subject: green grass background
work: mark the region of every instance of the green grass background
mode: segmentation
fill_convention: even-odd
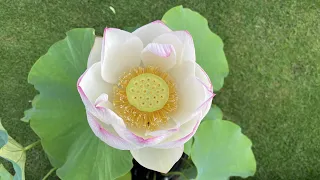
[[[207,18],[211,29],[221,37],[225,44],[225,51],[230,67],[230,73],[225,82],[225,86],[217,95],[214,102],[220,106],[224,113],[226,119],[230,119],[241,126],[245,134],[251,138],[254,144],[253,148],[257,162],[257,171],[255,176],[249,179],[264,180],[271,180],[320,179],[320,5],[320,1],[306,0],[216,0],[171,1],[117,0],[112,1],[98,0],[70,0],[66,1],[32,0],[0,0],[0,116],[4,126],[12,137],[25,146],[38,139],[28,125],[19,120],[23,115],[23,111],[31,106],[30,102],[37,93],[32,86],[27,83],[27,76],[31,67],[38,58],[45,53],[53,43],[65,37],[65,32],[73,28],[82,27],[92,27],[96,29],[96,34],[101,35],[105,26],[116,27],[120,28],[142,24],[161,18],[164,13],[172,7],[180,4],[197,11]],[[44,153],[37,147],[27,152],[26,173],[26,180],[32,180],[41,179],[51,167]],[[115,15],[108,7],[113,6],[116,11]]]

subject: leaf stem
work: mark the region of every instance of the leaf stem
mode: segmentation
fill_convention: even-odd
[[[154,172],[153,180],[156,180],[157,176],[157,174],[158,173]]]
[[[52,168],[45,176],[42,180],[46,180],[57,168]]]
[[[39,140],[35,142],[25,147],[24,147],[23,151],[26,151],[34,147],[39,144],[40,144],[41,141]]]
[[[162,174],[165,176],[172,176],[176,175],[181,176],[185,179],[187,180],[188,178],[181,172],[169,172],[166,174]]]
[[[195,166],[188,161],[193,161],[191,160],[191,156],[190,156],[186,159],[182,158],[182,161],[191,167]]]

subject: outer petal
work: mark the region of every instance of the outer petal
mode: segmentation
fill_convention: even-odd
[[[174,47],[176,51],[177,57],[177,62],[178,64],[184,61],[190,61],[194,62],[196,61],[194,44],[193,41],[192,37],[189,32],[185,31],[173,31],[159,36],[153,40],[154,43],[167,44],[172,44]]]
[[[213,91],[213,87],[209,77],[206,73],[201,67],[201,66],[196,63],[195,64],[195,73],[196,77],[200,79],[201,83],[202,81],[208,90],[209,89],[211,91]]]
[[[203,116],[202,111],[198,111],[194,117],[190,120],[181,126],[178,131],[173,134],[173,135],[169,137],[161,143],[157,145],[154,146],[154,148],[158,148],[167,149],[172,148],[179,147],[183,145],[191,138],[192,138],[200,124],[202,117]],[[207,104],[206,108],[210,109],[210,104],[211,103]]]
[[[171,136],[173,132],[172,133],[162,134],[158,136],[145,138],[138,136],[131,131],[131,130],[127,128],[122,118],[120,117],[115,113],[108,107],[110,103],[105,101],[106,98],[102,98],[100,99],[102,100],[97,102],[100,103],[95,105],[95,109],[90,109],[90,112],[98,118],[101,122],[103,127],[106,127],[103,125],[111,125],[117,134],[122,138],[136,145],[137,148],[148,147],[153,146],[160,143],[164,140]]]
[[[102,79],[101,74],[101,62],[99,62],[94,64],[80,77],[78,81],[78,85],[82,90],[85,95],[89,100],[93,104],[99,96],[104,93],[109,94],[111,95],[113,90],[113,85],[107,83]]]
[[[113,129],[113,127],[109,125],[102,125],[102,123],[94,116],[91,113],[87,112],[87,116],[88,122],[92,130],[97,137],[104,142],[112,147],[119,149],[124,150],[136,149],[137,147],[136,145],[132,144],[129,142],[120,137],[119,136]]]
[[[111,105],[103,100],[108,100],[108,95],[103,94],[110,89],[108,88],[104,90],[102,89],[109,86],[111,90],[113,86],[109,84],[102,80],[101,76],[101,70],[100,61],[91,66],[79,79],[77,83],[77,88],[79,92],[81,98],[85,106],[87,115],[87,119],[90,126],[95,135],[103,141],[109,145],[115,148],[125,150],[135,149],[138,148],[136,145],[120,137],[115,131],[112,126],[108,125],[109,124],[104,124],[100,121],[98,117],[101,117],[102,113],[99,109],[101,105],[102,106]],[[94,88],[102,86],[102,88]],[[108,119],[111,121],[113,119]]]
[[[195,116],[195,111],[196,113],[197,109],[203,105],[203,103],[209,102],[213,97],[213,93],[207,90],[205,86],[195,77],[190,77],[181,82],[176,82],[178,83],[178,87],[177,88],[179,101],[178,103],[178,107],[177,111],[171,114],[171,118],[173,118],[177,124],[178,123],[183,124],[188,121],[193,117]]]
[[[94,63],[102,61],[101,60],[101,55],[102,39],[104,38],[96,36],[95,41],[88,58],[87,67],[88,68],[90,68]]]
[[[214,95],[212,90],[206,85],[209,83],[211,84],[209,79],[206,78],[205,72],[201,70],[199,66],[195,63],[188,61],[176,66],[169,72],[172,77],[176,80],[179,102],[177,111],[170,116],[175,120],[177,124],[183,124],[191,119],[195,116],[195,112],[206,103],[209,103],[212,99]],[[194,76],[200,74],[203,79],[204,77],[205,83],[203,82],[198,77]],[[208,112],[203,112],[206,113]]]
[[[110,28],[106,28],[104,33],[101,58],[102,60],[102,77],[105,81],[110,83],[115,84],[123,74],[125,72],[131,69],[131,68],[139,66],[141,62],[140,57],[141,52],[143,48],[143,45],[140,39],[136,36],[128,32],[118,29]]]
[[[171,31],[162,21],[158,20],[143,26],[137,29],[133,32],[133,34],[139,37],[142,41],[144,46],[146,46],[153,41],[156,37],[160,35]]]
[[[203,86],[207,95],[208,99],[201,103],[201,105],[197,108],[195,112],[191,114],[191,118],[189,121],[185,121],[185,122],[175,133],[160,144],[153,147],[160,148],[167,148],[178,147],[182,145],[190,139],[195,133],[202,119],[203,119],[210,109],[211,105],[211,101],[214,95],[212,92],[213,89],[209,78],[199,65],[196,64],[195,73],[197,77],[197,79]]]
[[[211,106],[211,101],[212,99],[215,95],[213,92],[213,87],[209,77],[206,73],[201,67],[201,66],[196,63],[194,64],[196,65],[195,72],[196,76],[198,79],[203,85],[207,90],[207,91],[210,95],[212,92],[212,98],[210,99],[209,99],[202,104],[201,107],[198,108],[198,110],[202,110],[203,118],[202,116],[201,121],[209,111]],[[208,108],[205,108],[205,105],[209,103]]]
[[[147,45],[142,52],[142,61],[145,67],[146,66],[153,66],[161,68],[161,70],[165,71],[173,67],[176,63],[176,54],[175,50],[173,46],[168,44],[163,44],[151,43]]]
[[[169,71],[170,76],[176,81],[174,82],[181,82],[185,81],[186,78],[191,77],[195,77],[195,63],[190,61],[186,61],[184,62],[176,65],[171,69]],[[147,130],[146,135],[156,136],[169,133],[175,132],[179,131],[180,127],[182,124],[182,123],[176,120],[171,118],[166,125],[155,131],[148,131]]]
[[[149,169],[163,173],[167,173],[180,158],[182,156],[184,147],[182,146],[179,147],[170,149],[162,149],[148,148],[144,148],[136,150],[132,150],[130,151],[135,160],[141,165]]]
[[[169,73],[171,77],[176,81],[174,82],[183,82],[186,78],[195,76],[195,63],[190,61],[187,61],[180,64],[175,65],[174,67],[170,69],[168,73]],[[172,132],[178,132],[181,125],[181,123],[171,118],[166,125],[159,127],[161,128],[155,131],[148,131],[147,130],[146,135],[157,136],[163,134],[171,133]]]
[[[196,63],[188,61],[176,65],[171,69],[169,71],[170,76],[174,79],[176,83],[183,82],[186,78],[190,77],[194,77],[195,75],[195,69]]]
[[[182,125],[179,130],[160,144],[159,144],[153,147],[157,148],[161,148],[166,149],[170,148],[177,147],[184,145],[189,139],[193,137],[200,124],[201,121],[210,109],[211,107],[211,102],[206,102],[208,103],[203,104],[203,106],[198,109],[195,116],[189,121]]]

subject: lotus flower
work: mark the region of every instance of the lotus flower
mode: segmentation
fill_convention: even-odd
[[[122,150],[129,150],[136,161],[146,168],[160,172],[167,173],[180,158],[183,153],[184,145],[195,133],[201,121],[208,112],[214,95],[212,85],[209,78],[203,69],[196,63],[195,50],[192,37],[187,31],[172,31],[161,21],[156,21],[139,28],[131,33],[115,28],[105,28],[103,37],[96,37],[93,47],[88,58],[87,69],[78,80],[77,87],[86,109],[87,119],[94,134],[109,146]]]

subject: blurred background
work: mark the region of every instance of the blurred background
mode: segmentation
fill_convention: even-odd
[[[97,35],[101,35],[105,26],[123,28],[144,24],[161,18],[166,11],[175,6],[180,5],[197,11],[207,18],[210,28],[223,39],[225,45],[224,49],[229,63],[230,73],[226,80],[223,88],[214,99],[214,103],[218,105],[224,113],[224,119],[233,121],[241,126],[243,131],[253,142],[253,149],[257,162],[257,171],[255,176],[248,179],[265,180],[320,179],[320,1],[304,0],[197,0],[182,1],[118,0],[113,1],[101,0],[70,0],[66,1],[50,0],[0,0],[0,119],[10,135],[18,142],[25,146],[37,141],[38,137],[34,134],[29,125],[19,120],[23,117],[23,111],[32,106],[30,102],[37,93],[27,81],[28,72],[37,59],[44,54],[53,43],[64,38],[67,31],[74,28],[83,27],[94,27]],[[26,179],[35,180],[40,179],[52,168],[40,146],[27,152],[26,173]],[[55,175],[50,179],[59,179]],[[114,7],[115,14],[109,7]]]

